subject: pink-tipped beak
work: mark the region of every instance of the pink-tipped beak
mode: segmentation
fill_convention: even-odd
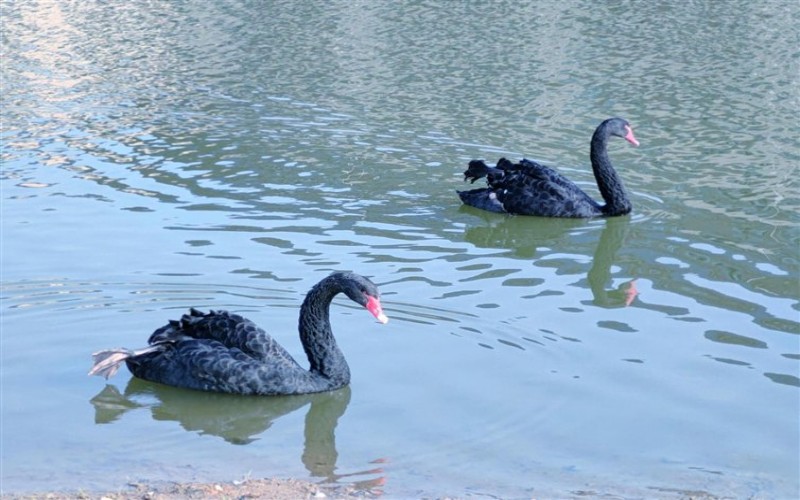
[[[632,279],[629,284],[629,288],[625,292],[625,305],[630,306],[638,294],[639,293],[636,287],[636,279]]]
[[[639,141],[635,138],[631,127],[626,125],[625,128],[627,131],[627,133],[624,138],[629,142],[635,146],[639,146]]]
[[[380,323],[385,324],[388,322],[388,317],[383,313],[381,304],[378,298],[370,296],[365,307]]]

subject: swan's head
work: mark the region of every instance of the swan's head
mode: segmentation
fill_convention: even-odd
[[[635,146],[639,145],[638,141],[635,137],[631,126],[627,120],[620,118],[612,118],[601,124],[601,126],[606,125],[609,134],[623,138]]]
[[[342,292],[346,294],[350,299],[364,307],[380,322],[384,324],[388,322],[388,317],[384,314],[380,300],[380,294],[376,285],[365,277],[354,273],[337,273],[342,288]]]

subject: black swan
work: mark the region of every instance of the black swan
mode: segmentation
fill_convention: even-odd
[[[178,387],[228,393],[262,395],[282,395],[311,393],[339,389],[350,382],[350,370],[332,334],[329,318],[329,307],[334,296],[342,292],[366,309],[382,323],[389,321],[382,310],[377,287],[368,279],[355,273],[335,272],[322,280],[309,291],[300,309],[299,328],[300,338],[310,364],[310,370],[304,369],[267,333],[250,321],[238,315],[224,311],[202,312],[192,309],[178,321],[172,321],[155,331],[148,340],[148,347],[136,351],[123,348],[100,351],[93,354],[94,364],[88,375],[114,376],[123,360],[135,377]]]
[[[472,160],[464,174],[466,180],[473,182],[485,176],[489,187],[457,192],[464,204],[493,212],[523,215],[581,218],[624,215],[630,212],[632,207],[621,180],[610,162],[607,151],[608,140],[612,136],[622,137],[635,146],[639,144],[629,123],[621,118],[610,118],[600,124],[592,135],[590,156],[593,171],[605,205],[599,204],[571,181],[551,168],[526,159],[515,164],[502,157],[495,167],[489,167],[481,160]]]

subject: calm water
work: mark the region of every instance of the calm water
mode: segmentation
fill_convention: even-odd
[[[385,496],[567,496],[581,494],[671,498],[698,491],[718,496],[788,498],[798,495],[800,387],[800,249],[799,8],[795,1],[749,2],[402,2],[67,2],[30,0],[3,4],[2,231],[2,491],[113,488],[144,479],[221,480],[274,476],[347,484]],[[303,360],[296,334],[297,309],[307,289],[333,269],[352,269],[379,283],[391,322],[383,327],[345,299],[335,301],[333,328],[354,372],[351,387],[331,394],[283,398],[242,398],[177,390],[134,380],[125,369],[108,383],[86,376],[93,350],[118,346],[140,347],[152,330],[190,307],[230,309],[254,318]],[[461,207],[454,191],[463,187],[461,172],[470,158],[530,157],[555,165],[595,194],[588,162],[588,139],[600,120],[617,114],[631,121],[642,147],[615,140],[610,151],[635,204],[633,216],[610,220],[576,221],[509,218]]]

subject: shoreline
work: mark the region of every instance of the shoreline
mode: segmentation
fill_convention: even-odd
[[[264,478],[214,482],[178,481],[129,482],[115,490],[63,490],[44,492],[6,493],[0,491],[0,497],[4,500],[200,500],[211,498],[224,499],[317,500],[367,499],[385,496],[382,489],[366,490],[345,484],[319,484],[305,480]],[[543,498],[553,498],[577,500],[591,498],[643,498],[679,500],[720,500],[738,497],[734,495],[718,495],[707,491],[677,488],[649,488],[643,489],[622,486],[614,491],[586,487],[565,491],[541,490],[519,497],[532,499]],[[447,495],[442,496],[421,494],[418,498],[442,500],[455,500],[462,497]],[[493,494],[483,493],[477,495],[491,498],[504,498]],[[769,498],[756,493],[747,498]]]
[[[95,491],[81,490],[0,494],[3,499],[14,500],[69,500],[73,499],[94,500],[164,500],[220,498],[230,499],[267,498],[274,500],[299,500],[351,498],[365,498],[376,496],[365,492],[360,492],[347,485],[322,486],[308,481],[293,479],[247,479],[239,481],[215,482],[130,482],[113,491]]]

